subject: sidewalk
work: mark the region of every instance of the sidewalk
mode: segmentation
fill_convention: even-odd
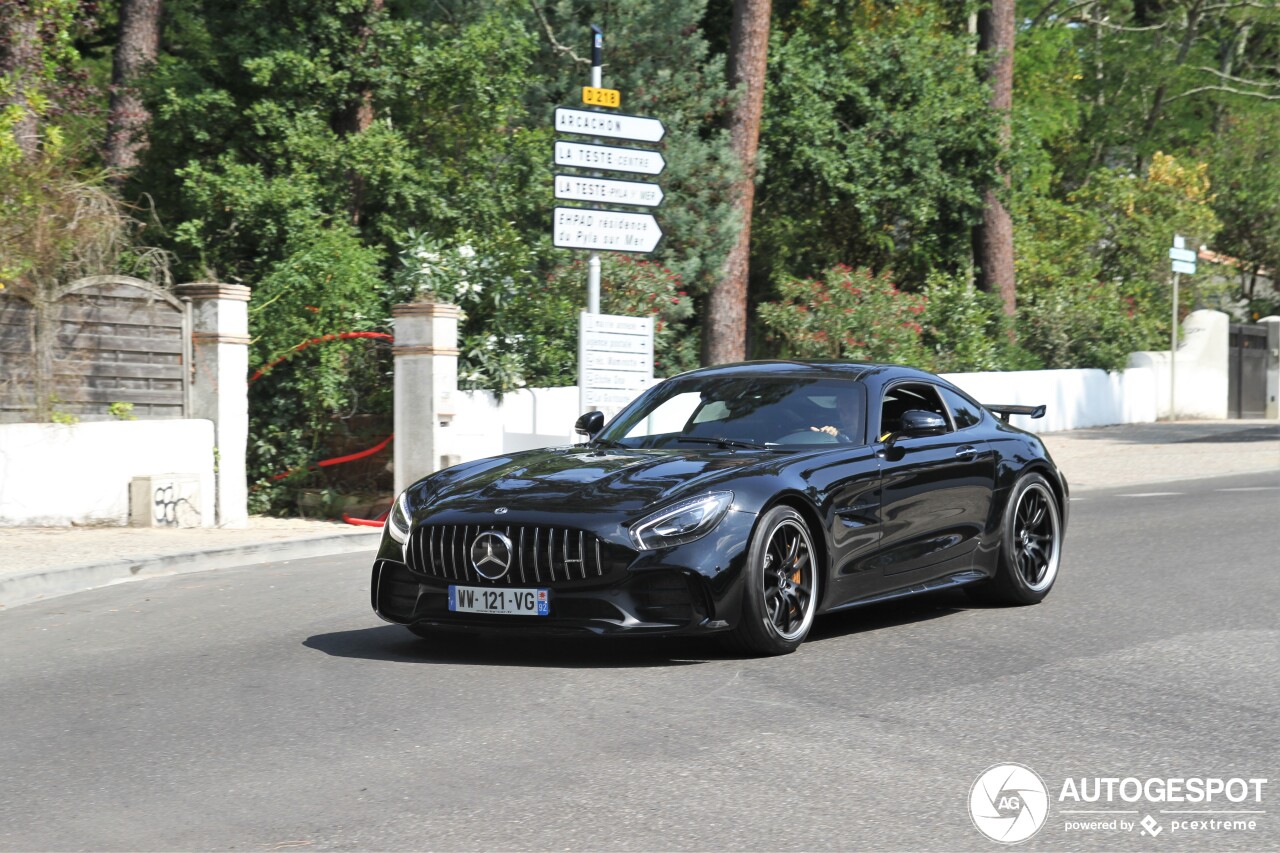
[[[134,578],[348,553],[354,561],[370,560],[381,530],[320,521],[255,517],[245,529],[197,529],[175,530],[112,527],[90,528],[0,528],[0,610],[38,599],[93,588]],[[1043,435],[1055,461],[1067,477],[1073,496],[1095,489],[1267,470],[1275,471],[1280,486],[1280,422],[1258,420],[1239,420],[1143,424],[1106,427]]]

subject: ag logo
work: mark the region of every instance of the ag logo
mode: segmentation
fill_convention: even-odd
[[[1044,782],[1035,772],[1020,764],[998,764],[984,771],[972,786],[969,799],[969,812],[975,827],[983,834],[994,841],[1011,844],[1030,839],[1043,825],[1047,817],[1049,797]]]

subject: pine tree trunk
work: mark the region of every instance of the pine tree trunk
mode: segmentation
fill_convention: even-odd
[[[739,213],[741,228],[725,262],[720,280],[710,292],[704,316],[703,363],[714,364],[744,360],[746,356],[747,293],[751,224],[755,185],[756,163],[766,75],[771,9],[771,0],[735,0],[730,38],[728,77],[739,98],[730,118],[730,143],[733,154],[740,166],[740,178],[733,190],[735,206]]]
[[[1000,189],[992,187],[985,190],[982,222],[974,229],[973,242],[979,289],[1000,294],[1006,314],[1013,316],[1016,310],[1016,288],[1014,264],[1012,219],[1000,198]],[[992,0],[991,8],[980,10],[978,25],[979,47],[989,58],[987,77],[991,85],[990,105],[1001,117],[1000,141],[1002,149],[1007,150],[1010,142],[1015,25],[1014,0]],[[1004,188],[1009,188],[1009,176],[1001,168],[999,176]]]
[[[122,0],[120,8],[120,34],[113,60],[111,93],[104,161],[116,182],[122,182],[138,164],[140,152],[147,147],[147,125],[150,118],[137,89],[137,82],[155,60],[158,52],[161,29],[162,0]]]
[[[8,77],[11,85],[7,94],[0,98],[0,109],[18,105],[22,114],[12,129],[15,141],[23,156],[29,160],[36,156],[39,146],[39,127],[37,114],[30,108],[30,93],[37,87],[40,60],[39,21],[26,4],[0,2],[0,78]]]

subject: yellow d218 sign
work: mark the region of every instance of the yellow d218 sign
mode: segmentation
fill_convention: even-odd
[[[616,108],[620,106],[620,91],[611,89],[591,87],[582,87],[582,100],[584,104],[606,107]]]

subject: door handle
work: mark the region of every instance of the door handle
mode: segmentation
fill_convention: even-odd
[[[972,446],[967,445],[959,448],[955,451],[955,458],[968,460],[977,457],[977,450]]]

